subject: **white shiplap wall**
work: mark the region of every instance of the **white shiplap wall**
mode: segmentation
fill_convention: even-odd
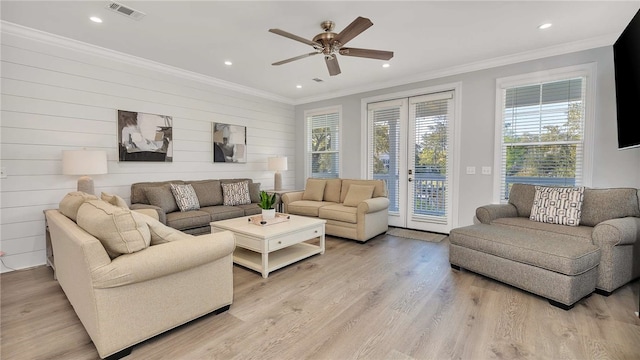
[[[68,149],[100,149],[108,152],[108,174],[93,176],[98,196],[101,191],[118,194],[129,201],[131,183],[142,181],[247,177],[261,183],[263,189],[273,188],[273,173],[267,170],[267,156],[281,155],[289,157],[289,170],[283,173],[283,186],[291,189],[295,184],[295,130],[293,105],[267,95],[257,96],[250,91],[217,84],[215,79],[198,79],[197,75],[97,48],[23,28],[14,28],[3,23],[1,53],[1,164],[8,176],[0,180],[0,249],[7,254],[2,259],[7,266],[18,269],[45,264],[45,230],[43,210],[55,207],[66,193],[75,190],[77,177],[61,174],[61,151]],[[117,109],[173,116],[173,163],[119,163],[117,148]],[[247,126],[248,160],[246,164],[213,164],[211,132],[212,121]],[[2,265],[1,272],[10,270]]]

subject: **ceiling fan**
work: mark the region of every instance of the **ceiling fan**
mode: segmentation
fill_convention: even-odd
[[[279,29],[269,29],[270,32],[304,43],[313,47],[315,52],[308,53],[271,64],[273,65],[280,65],[311,56],[320,54],[324,55],[330,76],[334,76],[341,73],[336,54],[347,56],[362,57],[383,60],[388,60],[392,58],[394,53],[390,51],[342,47],[348,42],[367,29],[374,24],[368,18],[358,17],[337,35],[333,30],[335,25],[333,21],[325,21],[320,24],[324,32],[317,35],[311,40],[306,39]]]

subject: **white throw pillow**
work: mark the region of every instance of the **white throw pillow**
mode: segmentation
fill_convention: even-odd
[[[248,181],[241,181],[243,182],[227,183],[222,183],[223,201],[223,205],[228,206],[242,205],[251,204]]]
[[[195,190],[191,184],[181,185],[183,184],[170,184],[171,191],[179,208],[181,212],[192,210],[196,210],[200,209],[199,201],[197,196]]]
[[[540,222],[565,225],[574,226],[579,225],[584,194],[584,187],[553,187],[535,186],[536,191],[530,217],[531,220]]]

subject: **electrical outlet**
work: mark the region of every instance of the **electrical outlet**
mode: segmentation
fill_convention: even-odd
[[[483,166],[481,171],[482,171],[483,176],[484,175],[491,175],[491,170],[492,170],[490,166]]]
[[[7,176],[6,168],[4,167],[0,167],[0,178],[6,178]]]
[[[474,166],[467,166],[466,170],[466,174],[471,175],[475,174],[476,172],[476,167]]]

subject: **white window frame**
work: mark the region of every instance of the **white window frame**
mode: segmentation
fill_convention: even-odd
[[[494,203],[506,202],[501,197],[501,188],[504,175],[502,167],[503,127],[504,90],[510,88],[565,80],[578,77],[585,77],[585,104],[583,146],[582,181],[582,186],[591,186],[592,181],[595,111],[595,77],[597,73],[596,63],[583,64],[506,77],[496,79],[495,137],[494,154],[494,180],[493,199]]]
[[[312,174],[309,152],[308,152],[310,140],[309,134],[310,134],[308,117],[334,113],[338,113],[338,162],[339,160],[338,169],[338,177],[342,177],[343,158],[342,151],[343,147],[342,110],[342,105],[334,106],[308,110],[304,111],[304,165],[305,179],[311,178]]]

